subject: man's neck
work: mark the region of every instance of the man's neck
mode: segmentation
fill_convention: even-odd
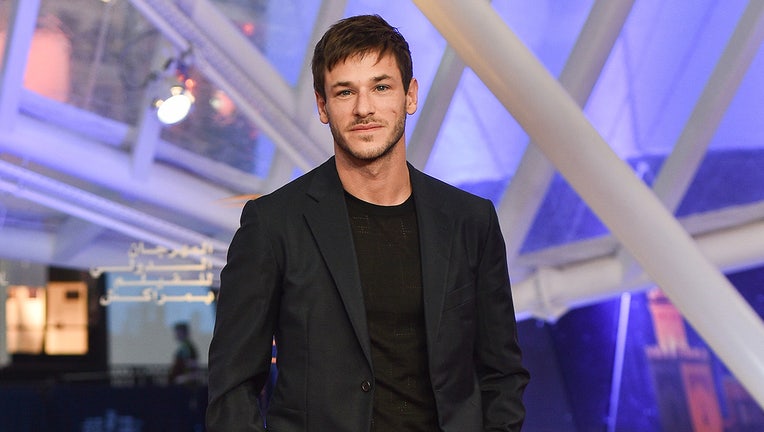
[[[364,201],[378,205],[388,206],[402,204],[411,194],[411,186],[408,168],[405,158],[405,153],[398,154],[394,152],[384,157],[369,163],[360,163],[356,160],[347,158],[339,153],[336,158],[337,171],[344,189],[353,196]]]

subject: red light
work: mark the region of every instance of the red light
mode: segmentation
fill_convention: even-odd
[[[252,36],[253,35],[255,31],[255,27],[254,23],[244,23],[241,27],[244,34],[248,36]]]

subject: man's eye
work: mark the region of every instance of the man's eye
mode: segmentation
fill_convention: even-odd
[[[351,91],[349,90],[342,90],[337,93],[338,96],[347,96],[351,95]]]
[[[376,88],[377,91],[384,91],[389,89],[389,86],[380,84],[381,85],[377,85]]]

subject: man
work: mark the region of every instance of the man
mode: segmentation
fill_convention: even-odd
[[[178,345],[174,354],[172,366],[170,368],[168,380],[170,384],[195,384],[198,379],[198,359],[196,347],[190,337],[190,329],[188,323],[184,322],[178,322],[173,326],[176,341]]]
[[[315,47],[312,67],[319,116],[333,134],[335,156],[317,168],[275,192],[248,203],[242,213],[241,224],[229,248],[228,263],[222,272],[216,325],[209,356],[209,402],[207,421],[208,431],[263,431],[296,432],[438,431],[449,432],[519,431],[525,415],[521,397],[530,376],[521,364],[503,240],[493,204],[420,173],[405,161],[405,118],[416,111],[418,83],[413,77],[408,44],[398,31],[378,16],[359,16],[342,20],[331,27]],[[278,376],[265,420],[257,409],[257,395],[268,377],[273,336],[277,345]]]

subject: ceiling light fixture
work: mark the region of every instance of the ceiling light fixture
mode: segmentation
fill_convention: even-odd
[[[190,51],[186,51],[177,59],[171,58],[165,64],[165,71],[174,66],[174,72],[168,77],[169,89],[169,93],[163,98],[159,98],[155,99],[153,104],[156,109],[156,114],[160,122],[166,125],[171,125],[176,124],[185,119],[191,110],[195,100],[193,94],[193,90],[195,86],[195,81],[188,77],[188,65],[184,60]]]
[[[191,109],[194,102],[194,98],[191,92],[184,85],[176,84],[169,88],[170,95],[165,99],[157,99],[154,104],[157,109],[157,117],[163,124],[170,125],[178,123],[186,118]]]

